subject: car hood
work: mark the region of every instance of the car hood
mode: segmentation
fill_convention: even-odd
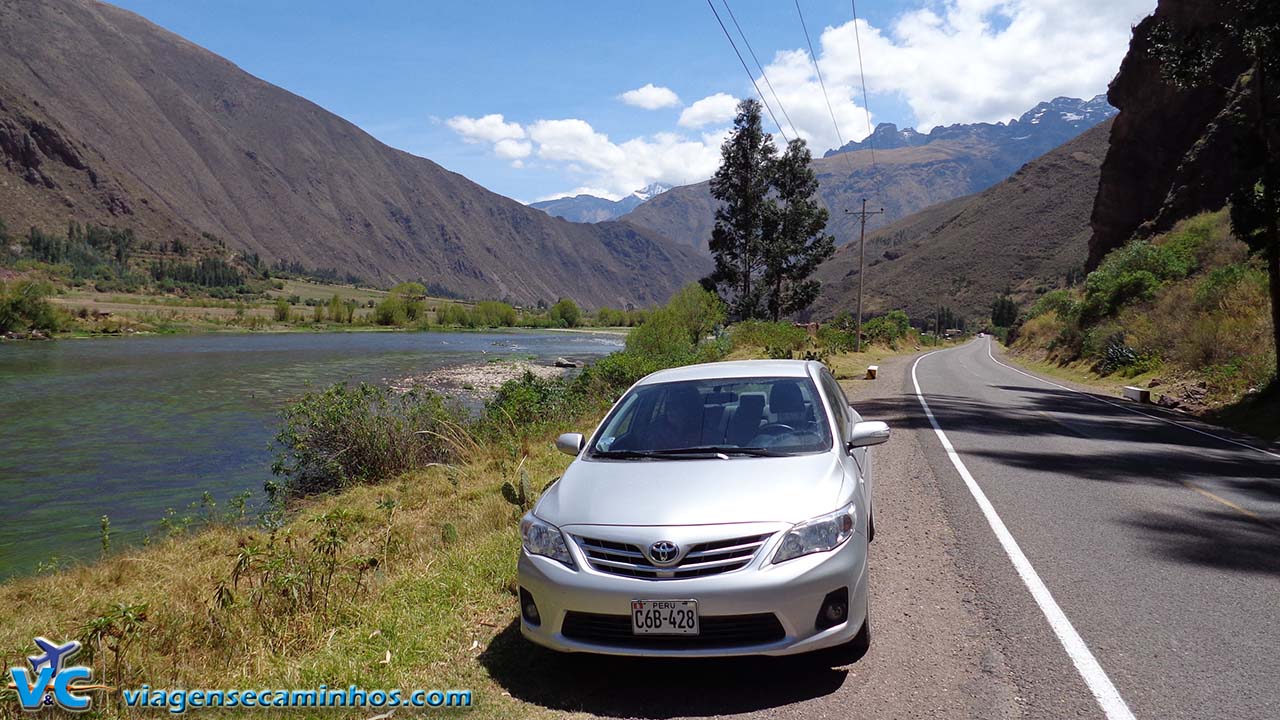
[[[575,461],[542,497],[535,511],[539,517],[558,526],[583,524],[641,526],[699,525],[756,522],[798,522],[835,510],[840,499],[844,472],[833,452],[780,458],[741,458],[698,460]]]

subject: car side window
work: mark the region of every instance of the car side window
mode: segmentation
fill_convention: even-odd
[[[823,369],[820,374],[821,383],[825,394],[834,411],[837,421],[843,428],[847,428],[851,421],[851,410],[842,389],[829,371]]]

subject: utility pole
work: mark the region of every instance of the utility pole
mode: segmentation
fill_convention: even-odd
[[[863,290],[865,283],[865,230],[867,217],[871,215],[884,214],[884,209],[869,212],[866,208],[867,200],[862,198],[862,210],[857,212],[846,210],[847,214],[860,216],[859,259],[859,277],[855,344],[855,352],[861,352],[863,309]]]

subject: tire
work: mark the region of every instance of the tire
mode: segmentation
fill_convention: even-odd
[[[872,508],[869,512],[868,537],[868,543],[873,542],[875,538],[875,532],[874,513]]]

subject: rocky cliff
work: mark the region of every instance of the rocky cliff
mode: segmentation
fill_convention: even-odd
[[[1248,64],[1241,56],[1222,55],[1211,70],[1212,81],[1192,89],[1179,89],[1163,80],[1159,64],[1152,56],[1151,30],[1164,21],[1180,31],[1188,31],[1227,19],[1229,12],[1216,0],[1160,0],[1157,10],[1135,28],[1130,50],[1108,92],[1108,101],[1120,110],[1112,129],[1110,148],[1104,163],[1091,222],[1088,268],[1096,267],[1103,257],[1135,236],[1145,236],[1170,229],[1175,222],[1203,210],[1218,210],[1227,200],[1232,169],[1232,134],[1221,120],[1234,99],[1231,89]]]

